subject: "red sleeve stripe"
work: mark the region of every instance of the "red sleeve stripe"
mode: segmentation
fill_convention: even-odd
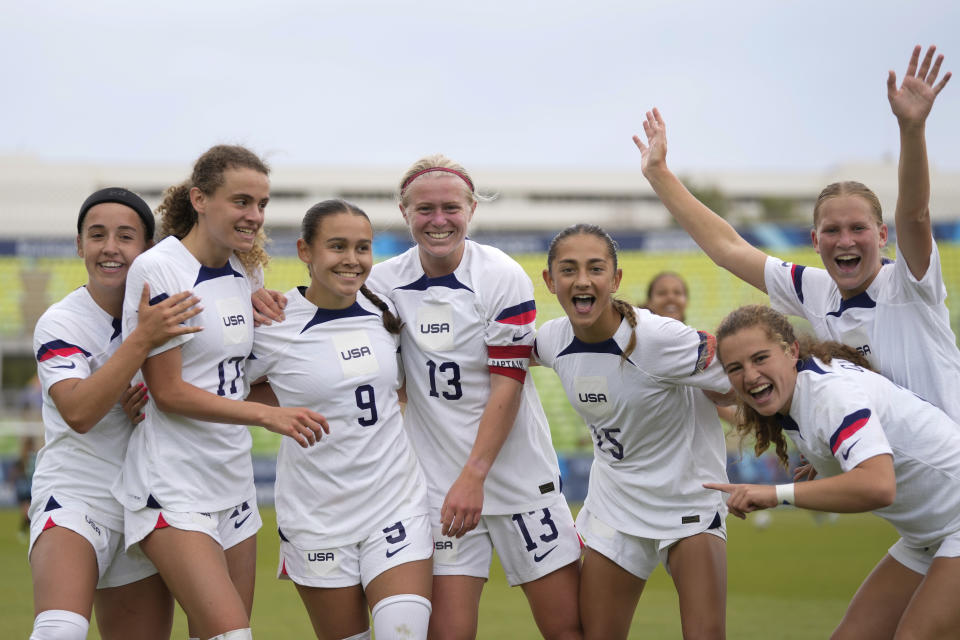
[[[495,319],[499,323],[515,325],[525,325],[534,322],[536,318],[536,309],[534,300],[530,300],[503,310]]]
[[[698,331],[700,342],[698,346],[698,357],[694,372],[695,373],[702,371],[709,367],[715,357],[716,351],[716,338],[712,335],[703,331]]]
[[[78,346],[67,343],[61,340],[55,340],[50,342],[43,344],[37,352],[37,358],[38,362],[43,362],[57,356],[64,357],[80,354],[90,358],[91,354]]]
[[[514,379],[521,383],[525,382],[526,373],[527,373],[525,369],[521,369],[509,367],[491,366],[489,368],[490,373],[500,375]]]
[[[861,409],[845,417],[840,426],[830,438],[830,445],[832,453],[836,453],[845,441],[866,425],[870,418],[872,412],[868,409]]]
[[[520,345],[498,346],[487,345],[489,358],[499,358],[503,359],[512,358],[529,358],[532,350],[532,345]]]

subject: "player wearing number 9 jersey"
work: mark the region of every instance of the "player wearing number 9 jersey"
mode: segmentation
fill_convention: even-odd
[[[465,239],[466,228],[478,201],[472,180],[463,168],[443,156],[428,156],[411,167],[401,181],[400,208],[418,246],[373,268],[368,287],[392,300],[405,324],[400,338],[408,401],[404,422],[427,477],[436,548],[434,560],[434,612],[431,622],[431,637],[475,637],[479,599],[495,547],[511,584],[522,584],[541,632],[547,638],[580,637],[576,598],[580,547],[569,510],[560,491],[558,465],[545,417],[532,381],[525,376],[534,335],[535,308],[532,284],[519,265],[499,250]]]
[[[426,638],[430,607],[432,537],[429,523],[425,479],[406,435],[397,392],[402,378],[398,360],[399,322],[385,303],[361,286],[372,265],[372,226],[362,210],[342,200],[327,200],[312,207],[304,217],[297,253],[311,271],[310,285],[288,291],[284,322],[256,328],[254,349],[245,369],[252,383],[265,375],[269,390],[256,383],[250,397],[271,391],[281,406],[307,406],[325,415],[331,430],[314,448],[303,449],[287,438],[281,445],[277,461],[276,506],[281,543],[279,577],[293,579],[320,639],[369,637],[367,605],[371,608],[377,638]],[[405,628],[410,634],[401,636],[397,628]]]
[[[656,565],[661,561],[674,578],[679,596],[684,637],[721,637],[724,629],[725,589],[725,514],[721,493],[703,488],[702,483],[726,477],[724,436],[713,404],[701,390],[725,394],[730,386],[714,356],[714,337],[611,297],[621,282],[614,242],[599,226],[579,224],[559,232],[550,245],[544,279],[568,316],[546,322],[536,337],[534,357],[557,372],[571,403],[592,430],[595,454],[585,506],[576,518],[587,549],[582,569],[580,605],[586,637],[625,639],[643,586]]]

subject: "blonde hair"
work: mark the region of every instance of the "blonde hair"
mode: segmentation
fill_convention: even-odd
[[[266,163],[254,153],[244,147],[235,145],[216,145],[200,156],[195,163],[190,179],[167,189],[163,200],[155,212],[160,218],[159,235],[160,239],[172,235],[180,239],[184,238],[197,222],[198,218],[190,199],[190,189],[197,186],[204,194],[211,195],[224,183],[224,173],[230,169],[247,168],[269,176],[270,170]],[[270,258],[264,247],[269,241],[262,226],[258,231],[253,248],[246,252],[235,252],[249,275],[254,275],[258,268],[264,268],[268,263]]]
[[[401,207],[406,208],[409,203],[407,191],[410,184],[428,174],[447,173],[459,176],[463,182],[465,198],[472,204],[494,199],[490,196],[485,196],[477,193],[474,180],[467,170],[460,164],[442,154],[432,154],[419,159],[406,170],[401,179],[397,188],[396,197]],[[431,169],[444,171],[430,172]]]
[[[818,195],[814,208],[814,228],[819,224],[821,207],[828,199],[844,196],[857,196],[863,198],[870,207],[872,215],[878,227],[883,225],[882,208],[877,195],[865,185],[856,181],[842,181],[829,184]]]

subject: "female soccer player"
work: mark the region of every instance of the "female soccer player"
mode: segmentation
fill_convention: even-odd
[[[51,307],[39,319],[33,337],[43,394],[42,411],[46,444],[38,454],[33,482],[29,556],[34,584],[35,619],[32,640],[86,639],[92,607],[96,606],[98,627],[103,638],[168,638],[172,622],[172,600],[154,566],[135,548],[124,550],[123,508],[109,490],[120,469],[132,426],[121,405],[135,405],[142,386],[130,387],[130,382],[151,349],[173,337],[201,330],[179,324],[200,312],[196,298],[186,292],[176,293],[158,305],[148,306],[149,289],[136,290],[134,304],[141,316],[141,324],[121,343],[120,321],[127,273],[135,257],[152,245],[155,224],[152,212],[140,197],[124,188],[103,188],[89,196],[81,207],[77,224],[77,250],[88,272],[88,282]]]
[[[249,433],[245,425],[257,425],[294,438],[303,446],[309,446],[323,427],[323,417],[307,409],[279,408],[242,400],[247,391],[242,371],[253,341],[250,273],[265,259],[259,239],[269,192],[268,170],[258,157],[243,147],[214,146],[197,160],[190,181],[170,189],[160,207],[163,240],[133,263],[128,279],[123,321],[126,334],[139,324],[131,296],[148,282],[155,301],[187,287],[203,300],[204,312],[189,323],[203,325],[204,332],[179,337],[152,351],[141,369],[154,401],[146,406],[144,421],[131,437],[120,480],[114,485],[114,493],[125,506],[126,545],[139,542],[188,616],[192,637],[248,638],[255,576],[256,533],[261,523],[255,500]],[[246,265],[236,254],[243,253]]]
[[[725,441],[713,404],[700,389],[720,394],[730,390],[720,365],[714,364],[714,337],[614,298],[621,279],[614,241],[596,225],[577,224],[562,231],[551,242],[544,279],[567,315],[544,324],[537,335],[534,355],[540,363],[556,370],[571,403],[588,425],[595,441],[588,494],[576,522],[586,546],[580,585],[580,609],[586,638],[626,638],[636,606],[649,575],[661,561],[673,578],[679,597],[684,638],[723,638],[725,630],[726,570],[724,508],[720,493],[702,488],[705,479],[725,477]]]
[[[665,126],[657,109],[648,114],[643,126],[649,143],[633,138],[641,152],[643,173],[671,213],[715,263],[771,296],[771,304],[780,311],[808,318],[818,337],[843,342],[863,352],[881,373],[932,402],[960,422],[960,356],[944,302],[946,295],[937,248],[932,236],[929,209],[929,178],[924,129],[935,99],[951,77],[949,72],[937,83],[943,56],[934,57],[935,48],[930,46],[921,64],[919,45],[913,51],[903,83],[898,90],[894,71],[889,72],[887,84],[889,102],[899,124],[901,145],[896,223],[898,261],[883,260],[881,250],[888,238],[877,196],[860,182],[832,183],[821,192],[814,209],[813,245],[823,261],[824,269],[790,264],[766,255],[746,242],[729,224],[697,200],[667,168]]]
[[[687,283],[679,274],[668,271],[664,271],[655,275],[651,280],[648,286],[644,307],[653,313],[662,316],[672,318],[681,322],[685,322],[685,313],[689,299]]]
[[[364,211],[342,200],[327,200],[312,207],[305,216],[297,246],[299,258],[308,265],[311,284],[288,291],[284,322],[256,328],[253,355],[247,366],[247,378],[254,381],[265,375],[281,406],[307,405],[327,417],[331,433],[308,451],[284,438],[277,460],[276,506],[281,542],[280,577],[294,580],[319,639],[370,639],[367,604],[371,609],[377,639],[426,639],[430,610],[433,543],[424,477],[404,430],[397,393],[401,380],[397,359],[400,323],[382,300],[362,286],[372,267],[373,229]]]
[[[902,536],[859,588],[833,638],[953,638],[960,626],[960,612],[956,600],[956,587],[960,582],[960,427],[942,411],[880,375],[865,368],[869,364],[855,349],[836,343],[799,344],[786,317],[770,308],[755,305],[740,308],[726,317],[718,330],[718,355],[741,402],[746,423],[739,429],[756,437],[757,455],[773,444],[781,461],[787,465],[785,432],[819,473],[820,479],[794,484],[773,486],[708,483],[704,486],[728,492],[730,511],[738,516],[785,503],[822,512],[872,512],[890,522]]]
[[[406,171],[399,186],[400,210],[417,245],[403,254],[374,266],[368,287],[391,299],[405,324],[400,339],[406,382],[405,426],[426,474],[435,542],[431,637],[475,638],[479,601],[495,548],[511,585],[522,585],[541,633],[547,638],[580,638],[577,599],[579,543],[560,484],[559,469],[546,420],[532,381],[525,376],[534,335],[535,307],[532,284],[519,265],[499,250],[467,240],[465,231],[479,201],[473,181],[464,168],[441,155],[425,157]]]

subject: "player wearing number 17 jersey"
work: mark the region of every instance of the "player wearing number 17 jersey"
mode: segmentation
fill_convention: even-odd
[[[430,156],[416,163],[402,179],[400,208],[418,246],[375,266],[367,286],[392,301],[405,325],[400,338],[408,401],[404,423],[426,474],[436,549],[434,560],[434,613],[431,619],[431,637],[474,637],[477,632],[477,607],[495,547],[510,584],[523,586],[542,634],[548,638],[580,636],[576,599],[579,544],[568,507],[561,492],[558,465],[545,416],[527,369],[534,336],[535,307],[532,284],[520,266],[501,251],[466,239],[466,226],[478,203],[472,181],[464,169],[443,156]]]

